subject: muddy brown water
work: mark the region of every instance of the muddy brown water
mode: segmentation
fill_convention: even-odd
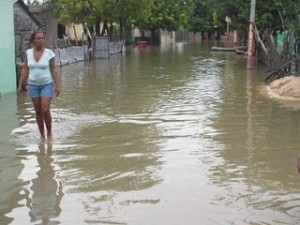
[[[109,58],[69,65],[59,69],[62,89],[61,96],[53,100],[52,108],[54,139],[52,144],[40,144],[32,105],[26,96],[17,97],[13,94],[1,96],[0,103],[0,224],[60,224],[64,225],[85,224],[172,225],[256,224],[300,224],[300,209],[299,176],[295,161],[300,151],[300,110],[289,103],[280,102],[264,93],[263,79],[266,71],[260,64],[252,71],[246,71],[246,57],[229,52],[211,52],[209,44],[171,44],[165,47],[129,48],[121,55],[114,55]]]

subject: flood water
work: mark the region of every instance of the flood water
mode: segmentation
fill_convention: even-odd
[[[161,225],[215,225],[300,224],[300,177],[296,165],[296,159],[300,151],[300,110],[292,103],[281,102],[271,98],[264,91],[263,79],[266,75],[264,66],[257,65],[253,71],[246,72],[246,57],[229,52],[211,52],[209,45],[203,44],[180,44],[164,47],[128,48],[125,53],[98,60],[68,65],[58,69],[61,77],[61,95],[53,100],[52,107],[54,140],[52,144],[40,143],[32,105],[26,95],[17,98],[15,94],[4,95],[0,99],[0,225],[53,224],[71,225],[92,224]]]

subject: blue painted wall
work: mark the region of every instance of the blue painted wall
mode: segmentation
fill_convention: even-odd
[[[15,55],[15,51],[14,28],[13,5],[13,0],[0,0],[0,19],[1,23],[0,28],[0,82],[0,94],[2,95],[16,91],[17,80],[16,78]]]

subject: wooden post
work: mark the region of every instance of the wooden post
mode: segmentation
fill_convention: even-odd
[[[248,46],[247,66],[247,69],[253,69],[254,65],[255,53],[255,44],[254,33],[254,29],[253,25],[255,21],[255,16],[256,0],[251,0],[250,20],[249,29]]]

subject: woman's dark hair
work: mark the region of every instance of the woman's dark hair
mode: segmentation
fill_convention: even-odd
[[[31,34],[30,39],[30,43],[34,43],[33,42],[36,36],[36,34],[41,33],[43,34],[43,32],[38,30],[39,31],[35,31]]]

